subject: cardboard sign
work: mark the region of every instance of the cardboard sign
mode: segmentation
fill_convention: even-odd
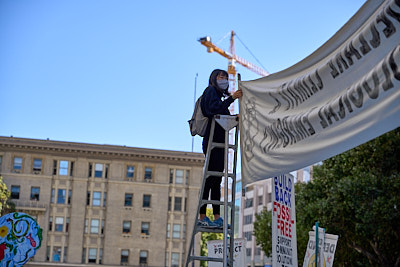
[[[233,266],[235,267],[239,267],[246,266],[246,254],[245,239],[241,238],[239,239],[235,239],[234,242],[234,255],[233,253],[234,262]],[[219,258],[223,258],[223,240],[213,240],[207,242],[208,256],[209,257]],[[209,261],[208,264],[209,267],[218,267],[223,266],[223,264],[219,262],[215,262]]]
[[[325,234],[321,231],[319,231],[318,246],[319,254],[320,256],[318,260],[318,267],[329,267],[333,266],[334,256],[337,244],[338,237],[337,235]],[[315,236],[315,231],[309,231],[309,239],[305,256],[303,264],[303,267],[315,267],[315,245],[316,241]]]

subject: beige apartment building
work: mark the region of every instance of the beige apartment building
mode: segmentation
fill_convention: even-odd
[[[0,173],[9,190],[17,211],[24,212],[34,217],[43,230],[42,244],[35,256],[26,266],[92,266],[96,264],[104,266],[183,266],[186,256],[196,214],[204,160],[203,154],[197,153],[116,146],[7,137],[0,137]],[[196,250],[200,246],[195,244]]]

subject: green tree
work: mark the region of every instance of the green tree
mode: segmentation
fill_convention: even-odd
[[[258,214],[255,215],[256,219],[253,225],[254,229],[253,235],[256,237],[256,244],[260,246],[264,252],[267,257],[271,257],[272,255],[272,213],[266,209],[263,210],[263,211]]]
[[[339,235],[338,245],[335,255],[335,266],[400,266],[400,148],[400,130],[396,129],[358,147],[324,161],[323,164],[314,168],[314,180],[308,183],[296,185],[296,204],[298,247],[298,260],[303,259],[308,238],[308,233],[317,220],[327,233]]]
[[[214,233],[208,232],[204,232],[202,233],[201,234],[201,256],[208,256],[207,242],[213,240],[223,240],[223,234],[221,233]],[[206,216],[212,221],[214,220],[214,216],[212,212],[212,209],[207,208],[206,212]],[[207,267],[209,262],[203,261],[202,260],[200,266],[205,267]]]
[[[3,216],[3,215],[8,213],[15,209],[14,207],[15,205],[9,201],[10,193],[10,191],[8,190],[6,185],[3,180],[2,176],[0,176],[0,215]]]

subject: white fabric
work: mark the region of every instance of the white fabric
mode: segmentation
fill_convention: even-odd
[[[356,14],[326,43],[304,60],[285,70],[257,80],[239,82],[239,86],[244,91],[240,103],[240,111],[242,174],[244,184],[251,182],[276,176],[305,167],[343,152],[400,126],[400,1],[367,1]]]

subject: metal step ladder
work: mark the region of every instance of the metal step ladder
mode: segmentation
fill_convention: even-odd
[[[212,120],[209,140],[203,173],[202,185],[199,195],[199,201],[189,249],[185,266],[189,267],[190,261],[194,267],[194,261],[210,261],[223,263],[223,267],[233,267],[233,257],[234,249],[228,249],[234,247],[234,237],[235,199],[236,173],[239,125],[238,117],[229,115],[216,115]],[[203,232],[216,233],[223,233],[223,258],[218,258],[205,256],[195,255],[194,244],[196,235]],[[202,227],[197,225],[198,217],[201,206],[206,205],[205,204],[224,205],[223,227],[221,228]],[[219,176],[224,177],[224,201],[208,200],[202,200],[206,180],[211,176]],[[224,172],[208,171],[211,152],[215,148],[224,148]],[[219,143],[213,142],[215,123],[218,123],[225,131],[225,143]],[[229,132],[234,129],[235,130],[233,144],[230,144],[229,139]],[[231,154],[233,158],[233,168],[231,172],[228,166],[229,158],[229,154]],[[232,178],[232,184],[231,193],[228,192],[228,178]],[[228,225],[229,213],[230,211],[230,227],[228,230]]]

